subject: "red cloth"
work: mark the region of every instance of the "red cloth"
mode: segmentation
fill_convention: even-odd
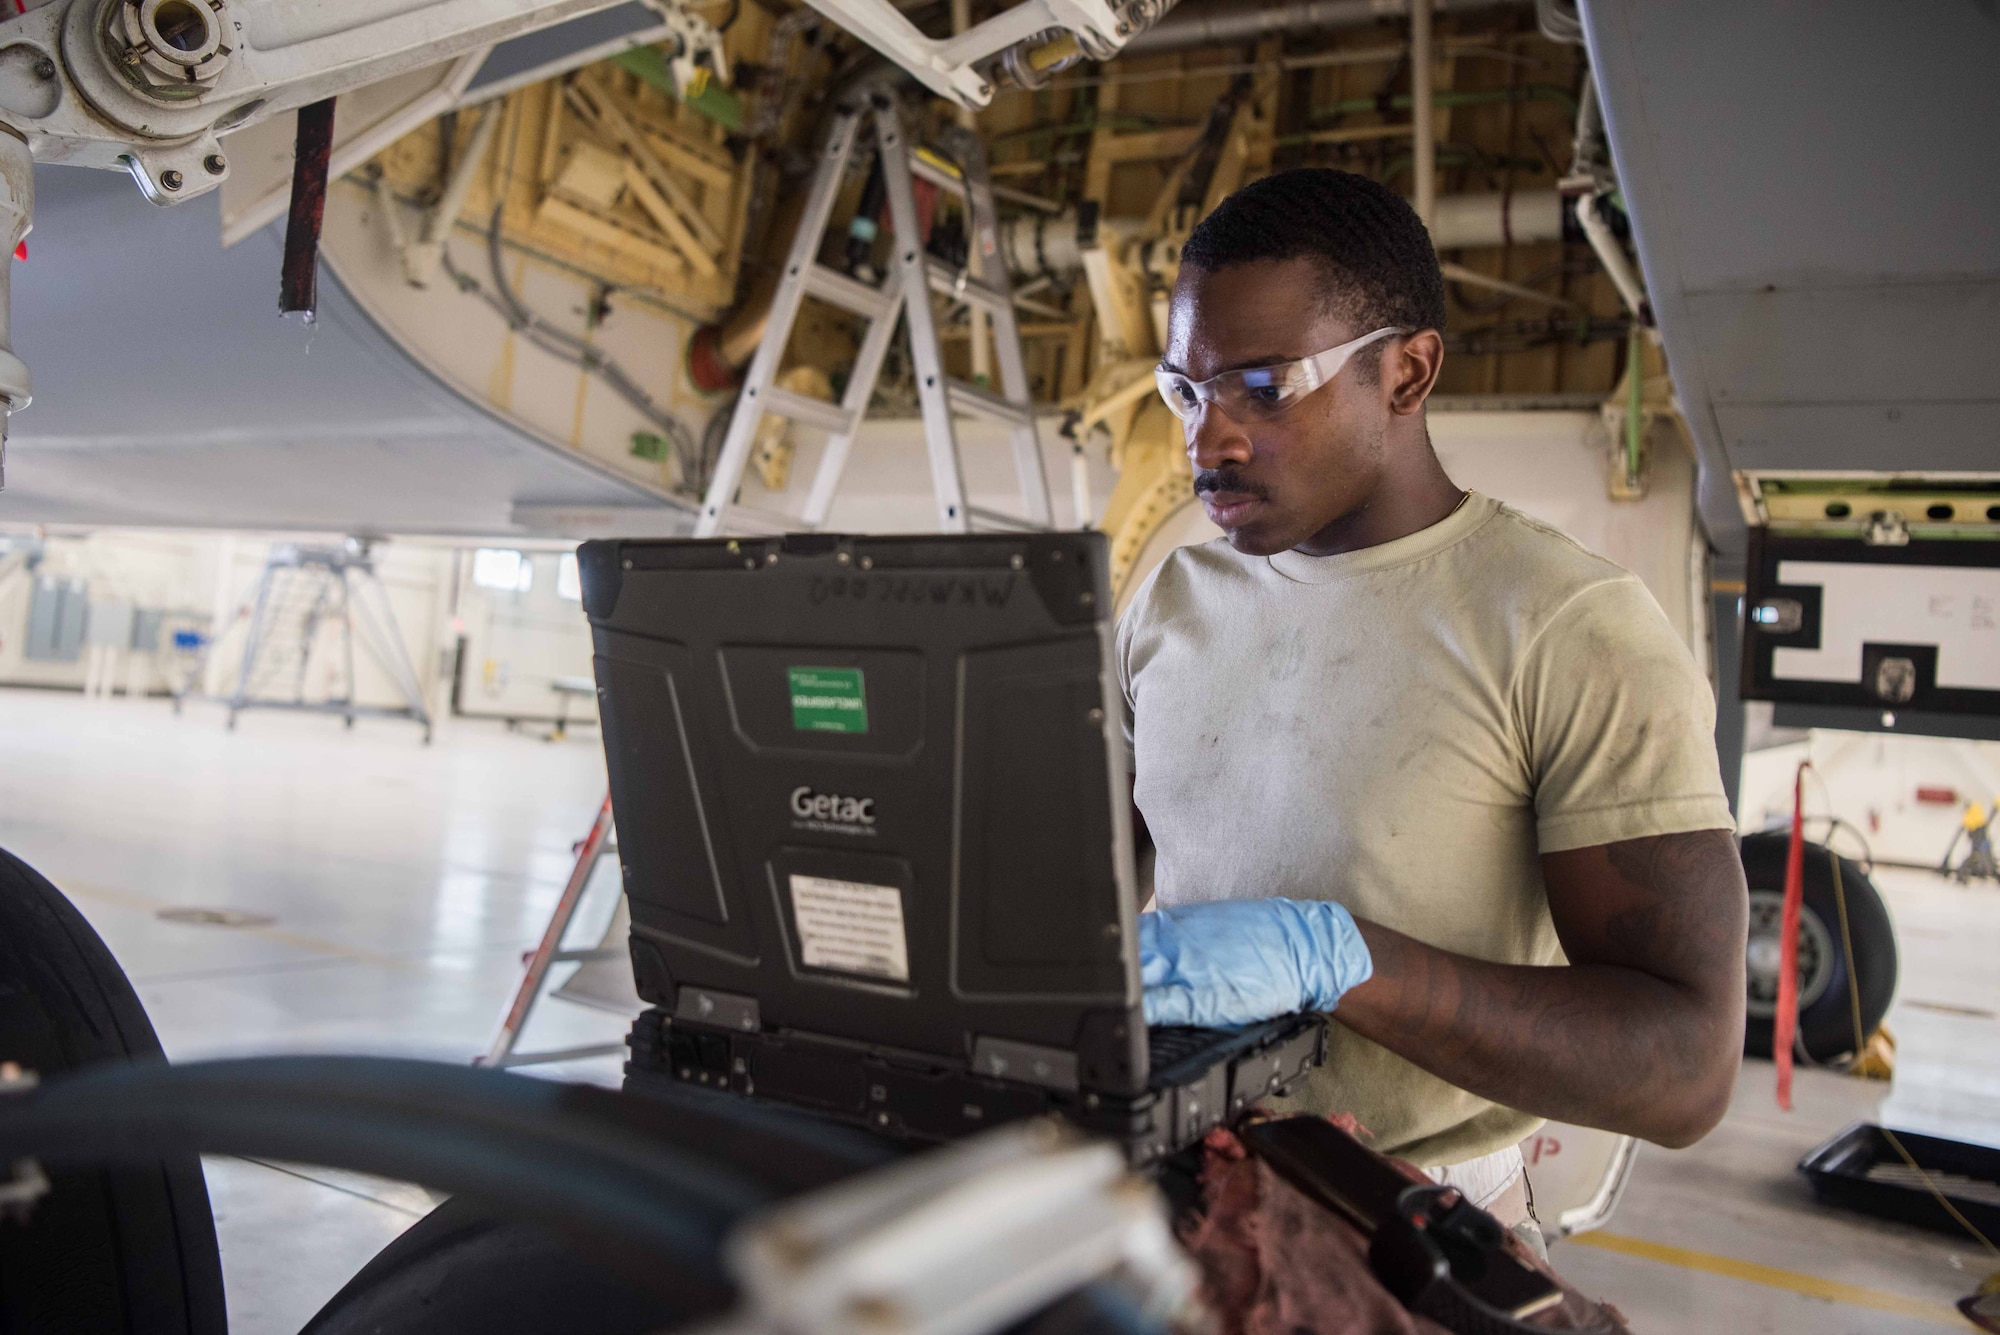
[[[1798,1014],[1797,975],[1797,952],[1803,893],[1803,776],[1810,762],[1802,762],[1795,774],[1794,809],[1790,833],[1780,927],[1781,950],[1772,1049],[1777,1075],[1777,1101],[1782,1110],[1792,1110],[1793,1052]]]
[[[1218,1320],[1218,1335],[1448,1335],[1442,1326],[1408,1311],[1375,1277],[1367,1262],[1368,1241],[1360,1229],[1292,1187],[1264,1162],[1250,1157],[1240,1140],[1228,1130],[1216,1130],[1204,1141],[1200,1211],[1182,1222],[1180,1239],[1204,1270],[1203,1297]],[[1564,1284],[1564,1304],[1535,1319],[1548,1330],[1626,1332],[1616,1309],[1592,1302]],[[1518,1257],[1560,1281],[1524,1245],[1508,1240]],[[1363,1134],[1352,1116],[1331,1119],[1350,1134]],[[1413,1181],[1429,1180],[1413,1166],[1390,1160]]]

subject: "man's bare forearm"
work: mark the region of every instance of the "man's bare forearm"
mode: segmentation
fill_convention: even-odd
[[[1333,1018],[1457,1087],[1531,1114],[1613,1130],[1670,1145],[1690,1143],[1709,1128],[1727,1102],[1728,1081],[1717,1082],[1715,1051],[1741,1038],[1722,1039],[1700,1002],[1680,987],[1630,968],[1605,965],[1538,967],[1495,964],[1441,951],[1372,923],[1359,924],[1376,965],[1373,979],[1345,995]]]
[[[1372,923],[1359,924],[1374,961],[1374,977],[1342,998],[1334,1018],[1454,1085],[1524,1112],[1634,1134],[1667,1145],[1689,1144],[1713,1126],[1725,1109],[1741,1053],[1746,899],[1734,835],[1714,830],[1641,839],[1544,856],[1551,913],[1570,965],[1545,967],[1494,964],[1441,950]]]

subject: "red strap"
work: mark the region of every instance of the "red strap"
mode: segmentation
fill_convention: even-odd
[[[929,180],[913,180],[913,192],[921,243],[928,245],[938,201],[938,187]]]
[[[1784,895],[1780,927],[1781,944],[1777,998],[1773,1029],[1773,1055],[1777,1072],[1777,1101],[1782,1110],[1792,1110],[1793,1050],[1798,1019],[1797,958],[1803,891],[1803,822],[1802,801],[1803,775],[1810,762],[1802,762],[1795,776],[1794,807],[1786,867]]]

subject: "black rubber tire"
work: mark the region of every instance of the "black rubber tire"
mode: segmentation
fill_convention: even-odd
[[[1854,956],[1852,972],[1846,967],[1831,862],[1827,848],[1808,841],[1803,861],[1803,912],[1816,915],[1825,928],[1835,954],[1832,979],[1822,994],[1799,1014],[1799,1035],[1806,1052],[1814,1061],[1832,1061],[1854,1052],[1854,1014],[1849,993],[1850,979],[1858,979],[1863,1035],[1874,1032],[1889,1008],[1898,980],[1898,953],[1890,917],[1878,891],[1857,863],[1842,857],[1840,871]],[[1788,832],[1750,834],[1740,842],[1748,889],[1783,893],[1789,841]],[[1772,1019],[1748,1016],[1744,1051],[1748,1056],[1768,1058],[1772,1055]]]
[[[711,1302],[675,1303],[634,1286],[614,1272],[572,1252],[553,1235],[531,1223],[500,1217],[463,1198],[452,1198],[412,1226],[366,1266],[303,1328],[299,1335],[647,1335],[722,1316],[725,1309]],[[1095,1287],[1078,1291],[1009,1330],[1009,1335],[1137,1335],[1158,1329],[1114,1290]]]
[[[699,1304],[676,1304],[631,1284],[614,1271],[568,1249],[557,1237],[532,1223],[497,1215],[478,1204],[455,1196],[396,1238],[345,1285],[302,1330],[301,1335],[644,1335],[722,1313]]]
[[[0,1335],[62,1331],[119,1332],[123,1335],[225,1335],[227,1328],[222,1271],[200,1159],[190,1154],[145,1170],[58,1170],[50,1173],[52,1190],[36,1203],[27,1225],[0,1222]],[[165,1060],[144,1009],[121,968],[89,924],[44,877],[0,849],[0,1057],[44,1076],[106,1061]]]

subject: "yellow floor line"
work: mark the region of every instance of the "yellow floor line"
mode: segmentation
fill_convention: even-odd
[[[1896,1294],[1731,1258],[1594,1230],[1567,1238],[1565,1242],[1767,1286],[1819,1299],[1918,1319],[1965,1330],[1966,1320],[1952,1307]]]

